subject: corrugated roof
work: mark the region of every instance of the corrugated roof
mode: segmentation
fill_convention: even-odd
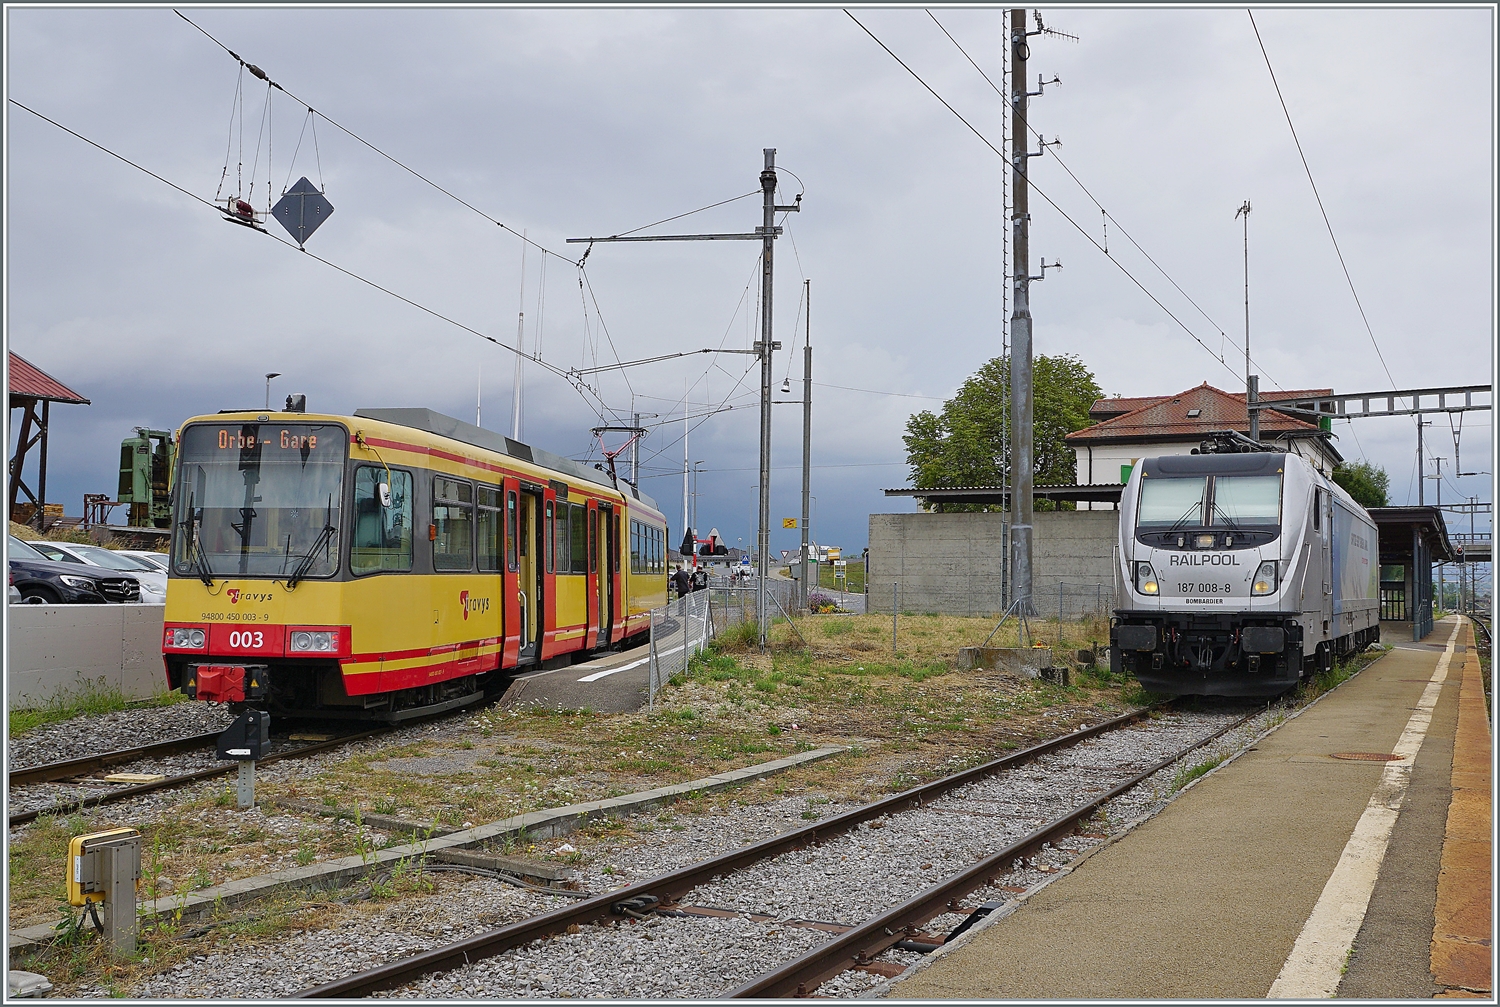
[[[64,385],[11,350],[9,356],[9,395],[74,404],[90,404],[90,400]]]
[[[1176,395],[1133,400],[1147,403],[1132,410],[1066,435],[1069,442],[1105,442],[1115,439],[1150,437],[1167,440],[1207,436],[1211,431],[1229,429],[1248,433],[1249,417],[1244,394],[1229,393],[1205,383]],[[1262,410],[1260,423],[1263,434],[1319,430],[1317,426],[1272,410]],[[1280,400],[1332,393],[1328,391],[1282,391],[1263,395],[1261,399]],[[1102,402],[1133,401],[1109,399]],[[1197,415],[1189,416],[1190,410],[1197,410]]]

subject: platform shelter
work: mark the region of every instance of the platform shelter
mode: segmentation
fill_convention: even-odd
[[[1435,562],[1453,562],[1456,555],[1448,535],[1442,511],[1436,506],[1375,507],[1368,510],[1379,531],[1381,621],[1389,640],[1409,626],[1412,640],[1420,641],[1432,632],[1434,615],[1433,567]]]

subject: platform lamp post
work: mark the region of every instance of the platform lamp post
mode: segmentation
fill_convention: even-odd
[[[281,376],[281,372],[269,372],[265,374],[266,382],[265,407],[269,412],[270,404],[270,382],[276,377]]]

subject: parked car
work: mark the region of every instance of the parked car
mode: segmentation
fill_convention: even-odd
[[[150,604],[165,604],[167,574],[147,561],[95,545],[30,540],[30,544],[47,558],[57,562],[83,564],[118,571],[135,577],[141,584],[141,601]]]
[[[77,562],[62,563],[51,560],[25,542],[12,535],[8,537],[8,562],[12,585],[26,602],[41,603],[80,603],[137,602],[141,601],[141,584],[135,577],[128,574]]]
[[[166,553],[132,550],[119,550],[117,554],[128,556],[145,561],[165,574],[169,568],[169,561]]]
[[[13,603],[24,600],[19,590],[15,585],[15,575],[14,571],[9,571],[8,599],[8,603]]]

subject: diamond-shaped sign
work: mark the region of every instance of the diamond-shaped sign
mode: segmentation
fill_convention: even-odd
[[[272,214],[301,246],[331,214],[335,208],[304,175],[291,189],[289,189],[272,209]]]

